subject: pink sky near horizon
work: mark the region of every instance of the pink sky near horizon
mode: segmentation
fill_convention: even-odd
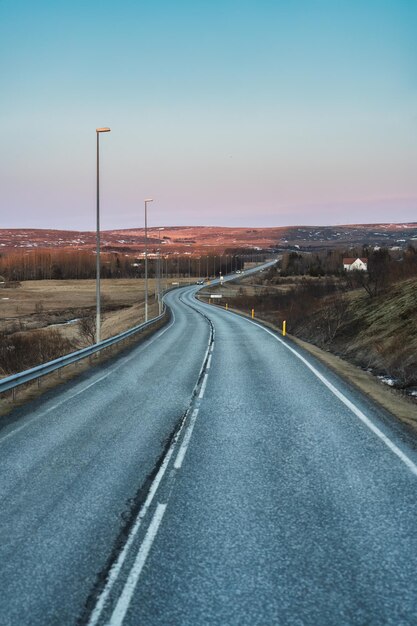
[[[0,4],[0,56],[3,96],[0,103],[0,226],[90,230],[95,229],[95,128],[108,125],[112,131],[101,138],[101,228],[132,228],[143,225],[143,198],[154,197],[149,213],[150,225],[287,226],[416,221],[417,208],[417,3],[406,0],[301,0],[297,3],[241,0],[207,3],[154,1],[151,5],[127,0],[122,5],[103,0],[98,13],[95,3],[16,0]]]

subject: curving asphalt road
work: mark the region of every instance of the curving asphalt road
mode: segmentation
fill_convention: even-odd
[[[0,625],[187,625],[417,624],[415,563],[417,554],[416,506],[417,456],[413,441],[367,400],[285,340],[249,320],[196,301],[193,287],[170,293],[166,298],[175,316],[171,325],[121,358],[95,370],[19,411],[0,433],[1,474],[0,551]]]

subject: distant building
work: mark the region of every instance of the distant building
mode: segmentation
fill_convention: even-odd
[[[361,258],[343,258],[343,267],[345,271],[352,271],[354,270],[367,271],[368,258]]]

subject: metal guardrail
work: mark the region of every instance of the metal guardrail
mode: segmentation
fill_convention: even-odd
[[[167,312],[166,305],[162,314],[146,322],[134,327],[115,336],[102,341],[99,343],[68,354],[54,360],[16,374],[0,379],[0,394],[4,392],[12,390],[21,385],[26,383],[31,382],[71,364],[87,358],[100,351],[128,338],[133,335],[142,331],[150,327],[163,319]],[[164,290],[164,295],[168,292],[188,285],[180,285]],[[241,276],[228,275],[224,281],[233,280]],[[210,282],[213,286],[219,284],[219,278]],[[266,267],[274,263],[267,263],[257,269]],[[253,273],[253,269],[246,271],[246,275]]]
[[[130,337],[135,334],[143,331],[152,326],[164,318],[167,313],[166,307],[162,314],[148,321],[98,343],[68,354],[54,360],[16,374],[0,379],[0,393],[11,390],[25,383],[31,382],[73,363],[77,362]]]

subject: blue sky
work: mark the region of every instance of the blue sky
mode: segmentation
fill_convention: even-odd
[[[101,137],[102,229],[135,227],[143,223],[143,197],[155,197],[150,220],[153,225],[191,224],[259,226],[417,220],[417,2],[413,0],[286,0],[175,2],[157,1],[84,2],[0,0],[0,67],[2,82],[0,105],[0,227],[37,227],[93,229],[95,204],[95,127],[110,126],[113,132]]]

